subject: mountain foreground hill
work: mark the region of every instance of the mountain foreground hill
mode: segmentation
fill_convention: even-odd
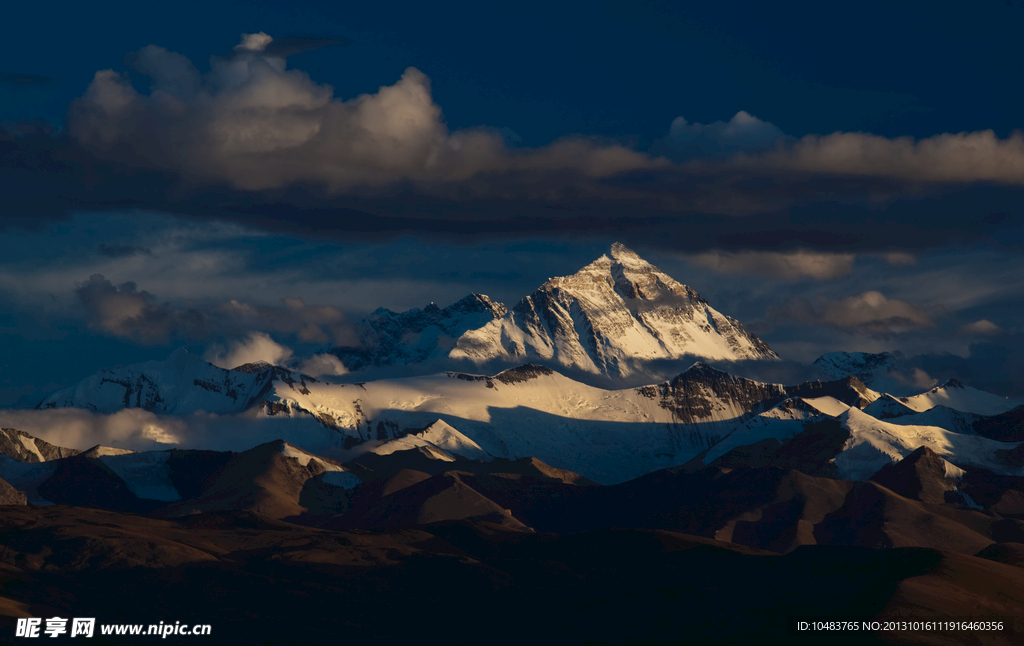
[[[998,474],[980,467],[959,468],[925,445],[895,463],[880,461],[882,467],[859,482],[836,477],[833,453],[843,454],[844,428],[834,420],[815,423],[777,448],[748,445],[736,447],[706,467],[698,463],[657,471],[619,484],[603,486],[573,472],[551,466],[535,458],[508,460],[485,455],[454,438],[458,433],[440,423],[420,434],[419,441],[393,440],[344,464],[308,453],[278,439],[241,453],[185,450],[108,454],[97,450],[35,464],[0,455],[0,480],[23,498],[9,497],[8,504],[70,505],[169,518],[238,511],[328,529],[367,529],[469,519],[484,520],[519,530],[563,533],[614,527],[661,529],[719,539],[783,554],[803,545],[860,545],[874,547],[930,547],[972,554],[996,542],[1024,540],[1024,477]]]
[[[424,625],[458,625],[461,644],[513,644],[526,638],[568,644],[676,643],[725,644],[771,643],[822,644],[821,635],[798,632],[797,620],[1002,621],[1000,630],[970,631],[968,642],[946,632],[866,630],[827,641],[842,644],[1016,644],[1024,632],[1024,505],[1015,507],[1024,479],[953,470],[936,454],[924,448],[865,482],[834,480],[769,465],[662,470],[616,486],[602,486],[535,460],[473,459],[429,448],[441,444],[467,451],[446,428],[423,431],[420,441],[365,456],[343,466],[275,441],[241,454],[171,451],[165,460],[134,454],[58,457],[53,463],[91,462],[94,468],[40,490],[86,488],[121,505],[110,477],[117,477],[132,494],[157,495],[171,487],[181,500],[153,500],[147,513],[111,511],[98,494],[86,505],[5,506],[0,517],[0,555],[5,573],[0,585],[0,630],[13,634],[15,617],[94,616],[99,623],[155,624],[167,620],[211,626],[213,643],[319,643],[341,634],[360,643],[393,643],[421,638]],[[96,637],[96,643],[123,643],[124,637]],[[968,505],[969,491],[984,504]]]
[[[806,546],[785,555],[673,532],[642,530],[604,530],[564,536],[525,533],[483,521],[456,521],[425,526],[354,532],[323,531],[241,513],[162,520],[77,508],[19,509],[7,511],[0,524],[12,565],[7,566],[1,592],[7,609],[0,630],[14,632],[14,616],[95,616],[99,623],[154,623],[171,619],[186,624],[211,624],[211,643],[314,644],[344,635],[357,643],[398,643],[422,638],[424,626],[458,625],[460,644],[518,644],[527,638],[562,644],[678,643],[682,634],[689,643],[720,645],[765,643],[822,644],[821,634],[801,635],[795,620],[840,616],[865,620],[1001,618],[1006,626],[1000,631],[971,632],[972,644],[1012,644],[1019,638],[1024,605],[1024,569],[996,560],[1013,551],[1012,545],[974,555],[922,548],[886,549]],[[952,644],[948,633],[864,632],[852,638],[833,637],[828,644]],[[124,643],[124,636],[92,639],[98,643]],[[66,558],[72,545],[78,546],[76,558]]]

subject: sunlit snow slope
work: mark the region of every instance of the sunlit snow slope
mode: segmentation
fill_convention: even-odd
[[[41,409],[75,407],[108,414],[129,407],[141,407],[171,418],[166,444],[185,447],[242,450],[279,438],[313,453],[340,458],[364,451],[422,447],[443,455],[480,459],[536,457],[553,466],[571,470],[602,483],[620,482],[660,468],[684,464],[701,455],[707,463],[734,448],[772,438],[781,442],[801,432],[805,423],[828,418],[839,419],[852,436],[834,462],[843,477],[860,478],[921,446],[928,446],[953,464],[982,466],[1004,474],[1018,470],[1001,462],[997,453],[1018,446],[992,441],[964,432],[976,414],[952,409],[1000,410],[1002,400],[994,395],[949,384],[914,397],[898,399],[869,390],[855,378],[786,386],[738,378],[699,362],[671,381],[635,388],[609,390],[583,384],[546,367],[529,364],[490,376],[449,372],[428,376],[339,384],[270,365],[256,372],[219,369],[182,350],[165,360],[104,371],[41,402]],[[175,429],[200,420],[205,433],[174,437]],[[142,458],[118,458],[127,466]]]

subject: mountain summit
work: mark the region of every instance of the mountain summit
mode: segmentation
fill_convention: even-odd
[[[711,360],[778,359],[776,353],[734,319],[717,312],[697,292],[675,280],[618,242],[605,254],[571,276],[551,278],[510,309],[476,294],[445,310],[440,318],[428,316],[430,307],[401,314],[379,311],[363,322],[375,350],[386,348],[387,353],[349,348],[335,348],[334,353],[352,369],[371,364],[382,365],[402,360],[453,359],[481,365],[492,362],[521,363],[531,361],[618,379],[642,371],[646,362],[697,357]],[[453,316],[448,312],[471,299],[474,304],[485,303],[476,317]],[[464,326],[466,319],[479,321],[475,327]],[[424,348],[424,341],[434,342],[431,349]]]

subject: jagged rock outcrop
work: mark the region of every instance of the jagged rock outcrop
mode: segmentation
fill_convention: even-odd
[[[759,382],[735,376],[699,362],[670,381],[659,385],[647,386],[636,389],[637,393],[657,400],[662,408],[673,412],[676,420],[682,424],[739,418],[755,410],[762,410],[786,398],[786,386]]]
[[[41,462],[72,456],[80,452],[76,449],[56,446],[20,430],[11,428],[1,428],[0,433],[0,454],[6,455],[20,462],[32,463]]]
[[[26,494],[20,491],[4,480],[0,479],[0,505],[23,505],[27,504]]]
[[[832,397],[845,404],[862,409],[879,398],[879,394],[866,387],[857,377],[848,376],[836,380],[823,382],[819,381],[807,382],[792,386],[785,387],[786,394],[790,397],[812,398],[825,397]]]

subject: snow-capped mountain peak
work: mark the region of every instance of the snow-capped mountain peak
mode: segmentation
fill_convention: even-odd
[[[518,365],[528,361],[611,378],[652,374],[644,368],[651,362],[697,357],[713,360],[778,359],[777,355],[762,341],[742,327],[739,322],[714,310],[697,292],[669,276],[621,243],[614,243],[606,253],[571,275],[550,278],[511,309],[476,292],[443,309],[435,304],[398,313],[380,307],[361,323],[361,347],[338,347],[330,350],[351,370],[397,365],[436,365],[452,362],[451,369],[464,369],[466,363],[500,369],[501,365]]]
[[[672,278],[618,242],[608,252],[573,275],[551,278],[522,300],[504,316],[462,336],[449,357],[481,363],[496,360],[519,362],[527,360],[615,378],[643,372],[645,363],[696,356],[714,360],[773,359],[779,358],[765,343],[745,330],[739,322],[714,310],[698,293]]]
[[[178,348],[165,361],[150,361],[101,371],[68,388],[55,392],[37,405],[38,409],[77,407],[108,414],[127,408],[138,408],[164,414],[185,414],[200,410],[214,414],[234,413],[252,407],[278,380],[293,389],[305,389],[306,382],[315,382],[311,377],[266,364],[267,368],[229,370],[218,367],[191,353],[186,348]]]
[[[902,404],[915,412],[924,412],[939,406],[943,406],[962,412],[988,416],[1004,413],[1022,404],[1019,400],[1005,398],[964,385],[955,379],[951,379],[942,385],[920,394],[909,397],[901,397],[897,400]]]
[[[472,440],[442,420],[438,420],[422,431],[391,440],[369,450],[377,455],[388,455],[397,451],[420,449],[425,449],[432,458],[450,462],[455,460],[455,456],[473,460],[491,461],[493,457]]]

